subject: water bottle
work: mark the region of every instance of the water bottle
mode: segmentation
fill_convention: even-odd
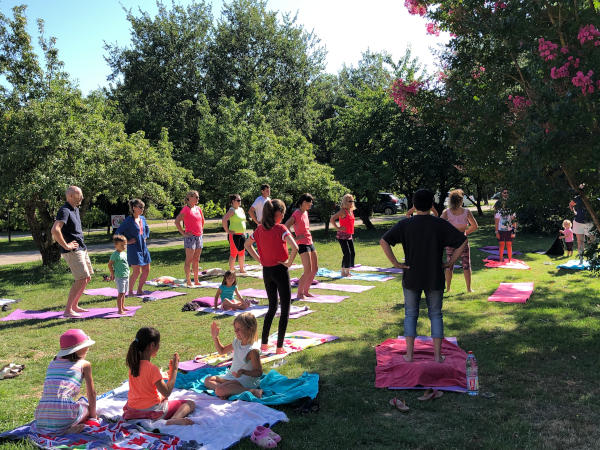
[[[477,361],[472,351],[469,351],[466,361],[466,378],[467,384],[468,394],[472,396],[477,396],[479,391],[478,370]]]

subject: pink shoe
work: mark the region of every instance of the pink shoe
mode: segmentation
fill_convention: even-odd
[[[273,448],[277,447],[277,443],[270,435],[270,429],[263,427],[257,427],[252,434],[250,438],[252,442],[260,447],[265,448]],[[259,428],[264,428],[260,433]]]
[[[257,434],[261,435],[266,434],[278,444],[281,440],[281,436],[274,432],[268,427],[261,426],[257,426],[254,432],[256,434]]]

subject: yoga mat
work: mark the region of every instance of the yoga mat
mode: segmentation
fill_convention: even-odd
[[[212,307],[214,304],[214,297],[202,297],[194,299],[193,298],[192,302],[195,302],[201,305]],[[219,305],[221,304],[221,300],[219,297],[217,300],[217,304]]]
[[[10,304],[19,302],[21,300],[14,299],[0,298],[0,306],[2,306]]]
[[[347,284],[329,283],[325,282],[321,282],[317,280],[313,280],[311,284],[311,289],[335,290],[336,291],[355,293],[360,293],[376,287],[374,286],[355,285]],[[290,281],[292,287],[297,287],[299,279],[297,278],[292,278]]]
[[[315,303],[338,303],[350,297],[347,296],[327,295],[314,295],[313,293],[314,297],[306,297],[297,301],[303,301]],[[253,288],[248,288],[240,291],[240,293],[243,296],[258,298],[268,298],[266,290],[257,289]],[[297,300],[297,293],[292,293],[292,300]]]
[[[562,269],[577,270],[589,270],[590,266],[589,261],[584,261],[582,265],[581,263],[580,265],[579,260],[570,260],[565,263],[563,263],[557,266],[557,267]]]
[[[359,272],[373,272],[394,273],[396,274],[403,273],[403,269],[401,269],[393,267],[385,268],[370,266],[357,265],[353,267],[350,269]]]
[[[275,354],[277,338],[277,332],[268,337],[269,351],[261,354],[261,363],[265,364],[272,361],[284,358],[287,354],[302,351],[310,347],[319,345],[339,339],[338,336],[316,333],[304,330],[300,330],[292,333],[286,333],[283,346],[286,351],[286,354],[280,355]],[[193,360],[180,362],[179,369],[187,371],[191,371],[205,367],[223,367],[231,365],[232,355],[220,355],[216,353],[212,353],[207,355],[199,355]]]
[[[232,310],[224,311],[221,309],[215,309],[212,307],[200,307],[195,311],[202,313],[211,313],[217,315],[222,315],[237,316],[248,311],[257,318],[264,316],[268,310],[268,306],[261,306],[255,305],[243,310]],[[289,319],[295,319],[314,312],[305,306],[303,307],[292,305],[290,309]],[[277,310],[276,317],[279,317],[280,313],[280,309]]]
[[[529,298],[533,292],[534,286],[534,282],[520,282],[516,283],[501,283],[497,289],[488,299],[488,301],[497,302],[520,303],[525,303]]]
[[[490,254],[499,255],[499,247],[497,246],[487,246],[479,248],[479,250]],[[522,254],[521,252],[517,251],[512,251],[513,255],[518,255]],[[504,254],[506,255],[508,254],[506,249],[504,249]]]
[[[368,281],[378,281],[382,282],[394,279],[394,276],[386,276],[381,274],[363,273],[355,273],[351,272],[351,277],[343,277],[346,279]],[[321,268],[317,271],[316,276],[326,277],[327,278],[338,279],[342,278],[341,272],[337,271],[332,271],[325,268]]]
[[[156,299],[164,299],[187,294],[183,293],[174,291],[144,291],[144,294],[133,296],[140,298],[150,297]],[[83,293],[87,295],[96,296],[116,297],[119,295],[116,288],[103,287],[105,288],[86,289]]]
[[[245,265],[243,270],[250,271],[262,270],[262,265],[258,264],[254,264],[256,265]],[[300,264],[292,264],[289,268],[289,270],[294,270],[303,268],[304,267]],[[239,270],[239,265],[234,266],[234,267],[238,272]]]
[[[65,318],[62,311],[58,312],[54,311],[50,311],[44,312],[42,311],[26,310],[17,309],[7,316],[0,319],[0,321],[29,320],[44,320],[61,318]],[[122,315],[117,314],[118,308],[93,308],[88,311],[81,314],[77,319],[99,318],[108,319],[134,316],[137,310],[141,308],[141,306],[125,306],[130,310]]]
[[[466,392],[466,352],[459,348],[457,344],[448,339],[442,340],[442,353],[447,357],[442,364],[433,361],[433,342],[431,338],[416,337],[413,358],[413,362],[406,362],[403,357],[406,352],[406,341],[403,336],[397,339],[388,339],[376,347],[376,353],[377,365],[375,369],[376,377],[375,386],[380,388],[401,389],[411,388],[424,389],[432,388],[457,390],[461,388]]]
[[[493,268],[513,269],[522,270],[529,270],[530,268],[526,263],[520,260],[512,259],[509,263],[506,259],[501,263],[498,261],[494,261],[488,258],[483,260],[486,263],[484,267]]]

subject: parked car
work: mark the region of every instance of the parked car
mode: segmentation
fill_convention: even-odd
[[[373,205],[373,213],[383,213],[387,215],[392,215],[407,209],[407,202],[405,198],[399,198],[391,193],[380,192],[377,195],[376,201]],[[365,208],[367,205],[365,201],[359,201],[356,205],[359,211]]]

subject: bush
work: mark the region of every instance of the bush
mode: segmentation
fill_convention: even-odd
[[[162,212],[162,218],[167,219],[173,219],[176,208],[171,204],[167,204],[169,205],[164,206]]]
[[[214,203],[212,200],[208,200],[205,204],[200,204],[199,206],[202,210],[205,218],[209,219],[210,218],[222,217],[225,213],[225,209],[219,205]]]
[[[104,227],[108,225],[109,217],[105,212],[99,208],[95,206],[93,206],[83,215],[82,220],[82,225],[86,228],[88,228],[88,230],[94,226],[100,226]]]
[[[144,213],[145,218],[148,219],[162,219],[164,214],[160,211],[158,209],[155,205],[149,205],[146,209]]]

